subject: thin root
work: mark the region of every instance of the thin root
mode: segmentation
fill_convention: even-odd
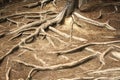
[[[84,49],[89,46],[98,45],[113,44],[114,43],[120,43],[120,40],[115,40],[117,41],[113,41],[103,42],[93,42],[87,43],[83,45],[81,45],[75,48],[68,50],[62,51],[52,52],[52,53],[60,55],[72,53],[78,51],[80,51]]]
[[[10,80],[10,77],[11,67],[9,67],[6,73],[6,80]]]

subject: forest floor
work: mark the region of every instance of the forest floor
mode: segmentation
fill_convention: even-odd
[[[96,53],[100,53],[104,54],[105,52],[104,59],[105,65],[103,65],[98,71],[97,69],[101,66],[101,62],[99,56],[95,58],[78,65],[66,69],[54,70],[47,70],[39,71],[33,74],[32,76],[32,80],[65,80],[70,79],[77,80],[77,78],[81,79],[81,80],[85,79],[86,80],[92,80],[95,78],[100,78],[100,80],[105,80],[105,78],[107,78],[106,80],[109,78],[117,80],[118,76],[120,80],[120,35],[120,13],[113,13],[111,12],[115,9],[112,7],[104,7],[103,9],[102,7],[103,15],[101,19],[96,19],[96,20],[101,22],[105,22],[110,19],[110,25],[111,25],[118,30],[113,31],[109,30],[104,27],[103,28],[89,24],[83,21],[76,18],[78,23],[81,25],[79,26],[75,24],[73,26],[73,31],[72,35],[82,38],[86,39],[88,41],[82,41],[63,37],[50,30],[46,32],[57,37],[63,41],[65,42],[61,42],[53,38],[52,39],[53,43],[55,44],[51,44],[47,39],[44,39],[44,37],[38,36],[34,42],[24,45],[26,46],[32,49],[33,49],[33,51],[25,49],[20,49],[16,51],[12,54],[6,57],[2,63],[0,65],[0,80],[8,80],[6,79],[9,75],[9,80],[25,80],[28,76],[29,72],[34,68],[19,63],[19,61],[25,62],[26,63],[44,67],[48,67],[56,65],[71,63],[79,60]],[[55,8],[51,3],[45,6],[44,6],[42,10],[40,7],[30,8],[25,8],[22,6],[36,1],[38,0],[31,0],[27,2],[20,2],[16,0],[16,4],[15,2],[13,2],[0,9],[1,14],[0,18],[1,17],[17,13],[26,12],[41,12],[49,10],[60,12],[65,4],[62,3],[66,2],[63,0],[57,0],[57,7]],[[26,35],[24,35],[13,40],[9,40],[16,35],[8,35],[2,38],[0,38],[0,57],[1,57],[5,54],[15,45],[20,42],[21,39],[27,36],[27,32]],[[11,19],[22,23],[17,25],[12,23],[8,21],[1,23],[0,24],[0,33],[14,30],[20,27],[24,24],[39,20],[40,19],[16,18],[12,18]],[[57,55],[52,52],[54,52],[68,50],[75,48],[79,46],[93,42],[110,42],[113,41],[119,41],[108,44],[100,44],[89,46],[85,48],[82,50],[78,50],[74,52],[57,56]],[[64,24],[60,25],[57,25],[56,29],[69,35],[70,35],[72,19],[70,18],[66,18]],[[88,12],[81,12],[79,13],[87,17],[95,20],[95,18],[99,16],[99,10],[100,9]],[[116,79],[113,77],[117,77]]]

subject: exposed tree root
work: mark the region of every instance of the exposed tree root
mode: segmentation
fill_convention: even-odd
[[[8,21],[12,23],[17,25],[18,28],[20,24],[26,24],[22,22],[18,22],[9,18],[7,18],[7,22]]]
[[[0,57],[0,65],[6,57],[11,54],[15,52],[14,51],[18,50],[20,47],[19,45],[15,45],[14,47],[7,52],[4,56]]]
[[[120,78],[120,76],[116,76],[118,77],[100,77],[93,79],[96,80],[119,80]]]
[[[62,37],[69,38],[70,38],[71,36],[58,30],[52,27],[49,27],[50,30],[62,36]],[[74,36],[72,36],[73,39],[80,41],[82,41],[86,42],[87,40],[86,39]]]
[[[22,7],[30,8],[37,7],[35,6],[41,5],[41,1],[39,1],[37,2],[25,5]]]
[[[119,60],[120,60],[120,52],[114,51],[112,52],[112,56]]]
[[[87,43],[83,45],[81,45],[75,48],[68,50],[62,51],[52,52],[52,53],[60,55],[72,53],[78,51],[80,51],[84,49],[89,46],[98,45],[104,45],[116,43],[120,43],[120,40],[115,40],[117,41],[113,41],[103,42],[93,42]]]
[[[108,29],[113,30],[117,30],[114,28],[110,25],[109,24],[109,20],[106,22],[105,23],[99,22],[95,20],[93,20],[84,16],[83,16],[76,12],[74,12],[73,15],[77,16],[77,17],[83,21],[84,21],[91,24],[102,27],[106,27]]]
[[[101,69],[105,64],[104,58],[107,54],[108,53],[113,49],[113,47],[109,47],[106,51],[103,52],[100,56],[101,67],[98,69]]]
[[[47,36],[46,38],[51,45],[55,48],[56,48],[56,47],[54,43],[51,38]]]
[[[46,62],[38,57],[37,54],[33,54],[34,58],[39,62],[42,63],[43,67],[44,66],[48,65]]]
[[[120,76],[116,76],[118,77],[96,77],[98,78],[92,77],[81,77],[79,78],[80,77],[76,78],[66,78],[56,79],[59,80],[119,80],[120,78]]]
[[[26,25],[24,25],[19,28],[17,30],[15,30],[9,33],[9,34],[13,34],[17,32],[17,33],[20,33],[26,31],[26,29],[29,29],[30,27],[35,27],[35,26],[38,26],[46,22],[48,20],[53,18],[46,19],[41,21],[35,21],[35,22],[33,22]],[[53,17],[54,18],[54,17]]]
[[[47,30],[51,30],[51,31],[56,33],[63,37],[72,39],[80,41],[87,42],[87,39],[82,38],[78,37],[72,35],[73,29],[73,25],[71,28],[70,35],[69,35],[54,28],[58,24],[59,24],[63,21],[65,17],[72,15],[72,18],[77,17],[83,21],[88,23],[91,24],[102,27],[106,27],[108,29],[113,30],[117,30],[109,24],[109,21],[105,22],[106,23],[97,21],[94,20],[81,15],[82,14],[80,14],[76,12],[72,12],[74,11],[75,6],[76,6],[75,1],[79,1],[77,0],[72,0],[73,2],[73,4],[71,1],[67,0],[68,2],[61,12],[54,16],[47,18],[41,19],[43,18],[42,14],[50,15],[55,13],[55,14],[57,13],[52,11],[34,12],[28,12],[16,13],[12,15],[5,16],[1,18],[0,19],[0,23],[3,22],[8,21],[17,25],[18,27],[20,23],[25,24],[15,30],[10,31],[7,33],[2,33],[0,34],[0,38],[4,37],[4,36],[12,34],[16,34],[15,36],[10,39],[11,40],[15,39],[25,34],[27,35],[26,37],[21,39],[21,41],[10,49],[6,54],[1,57],[0,58],[0,64],[2,63],[5,58],[12,54],[16,51],[22,48],[25,49],[32,51],[35,50],[24,45],[32,42],[39,36],[44,36],[53,47],[56,48],[56,45],[55,45],[53,40],[51,39],[55,39],[64,44],[66,44],[68,43],[59,38],[55,36],[48,33],[47,34]],[[34,64],[29,63],[19,60],[12,60],[14,61],[25,66],[30,67],[32,68],[29,73],[26,80],[30,80],[34,71],[48,71],[65,69],[72,68],[83,64],[95,58],[99,58],[100,61],[102,65],[101,66],[99,69],[101,69],[102,66],[105,65],[105,61],[104,58],[113,48],[114,47],[119,48],[120,48],[119,46],[113,45],[113,47],[111,47],[110,47],[102,53],[91,48],[89,48],[89,46],[100,45],[106,45],[116,43],[120,43],[120,40],[115,40],[117,41],[98,42],[92,42],[81,45],[72,49],[66,50],[64,51],[50,52],[59,55],[60,55],[72,53],[79,51],[86,50],[90,52],[95,53],[88,56],[78,60],[72,62],[61,64],[49,66],[44,60],[38,58],[36,54],[33,54],[34,58],[39,62],[42,63],[43,66],[39,66]],[[86,80],[91,79],[95,80],[104,79],[120,79],[120,76],[116,77],[109,77],[111,78],[105,77],[97,77],[99,78],[93,77],[85,77],[69,79],[62,78],[57,80]],[[40,6],[42,7],[46,4],[52,1],[53,1],[53,5],[55,6],[55,1],[57,0],[43,0],[27,5],[23,6],[29,8],[30,8],[41,5]],[[26,23],[19,22],[12,20],[12,18],[17,17],[20,16],[22,16],[22,18],[36,19],[40,19],[37,21]],[[120,71],[120,68],[111,68],[111,69],[99,70],[95,70],[92,72],[89,73],[92,74],[99,74],[103,73],[107,74],[109,72],[116,71]],[[6,73],[6,80],[9,80],[10,77],[11,67],[9,67]],[[102,5],[104,6],[111,5],[118,6],[120,3],[111,3],[107,4]],[[100,16],[96,17],[99,18],[103,15],[100,13]],[[67,61],[70,58],[66,57],[65,57]],[[28,33],[27,33],[28,31],[33,31]],[[32,14],[33,16],[30,15]],[[117,11],[117,8],[116,9]]]
[[[54,66],[44,67],[38,66],[33,64],[27,63],[23,61],[18,60],[14,60],[14,61],[22,64],[29,67],[36,68],[36,70],[43,71],[55,70],[64,69],[71,68],[82,64],[96,57],[98,54],[96,53],[97,54],[93,54],[81,59],[79,59],[79,60],[68,63],[55,65]]]
[[[36,70],[39,71],[44,71],[57,70],[70,68],[80,65],[92,59],[97,58],[95,57],[99,54],[95,53],[97,54],[93,54],[81,59],[79,59],[79,60],[68,63],[55,65],[47,67],[38,66],[33,64],[27,63],[23,61],[18,60],[14,60],[14,61],[24,65],[28,67],[31,67],[35,69],[32,69],[32,72],[31,70],[29,74],[33,74],[31,73]]]
[[[11,15],[5,16],[0,18],[0,23],[8,20],[6,19],[9,18],[20,16],[32,14],[39,14],[37,15],[42,14],[51,13],[51,11],[47,10],[49,11],[36,12],[26,12],[16,13]]]
[[[66,44],[68,43],[64,41],[59,38],[49,34],[47,32],[43,31],[43,32],[45,35],[55,39],[64,44]]]
[[[20,33],[26,31],[27,27],[29,31],[29,28],[37,26],[39,27],[35,28],[34,27],[35,31],[23,39],[21,39],[21,41],[11,49],[3,56],[0,58],[0,63],[2,63],[2,62],[7,56],[11,54],[16,50],[17,50],[22,47],[25,48],[21,45],[24,45],[26,43],[30,43],[41,33],[43,33],[41,32],[49,28],[49,26],[52,26],[56,24],[61,23],[61,22],[64,18],[68,9],[69,9],[69,7],[65,7],[62,12],[61,12],[56,16],[58,17],[53,18],[55,17],[50,18],[50,20],[48,19],[46,19],[42,21],[37,21],[30,23],[26,25],[24,25],[18,29],[11,32],[8,34]],[[49,37],[50,44],[51,43],[54,47],[54,44],[50,39]],[[4,18],[5,20],[6,18],[6,17]],[[17,15],[12,15],[15,16]],[[10,15],[9,17],[11,17]],[[8,18],[8,15],[7,17]]]
[[[102,70],[95,71],[88,73],[91,74],[108,74],[110,71],[111,73],[115,71],[120,71],[120,70],[119,66],[118,68],[113,68]]]
[[[10,77],[11,67],[9,67],[7,72],[6,73],[6,80],[10,80]]]
[[[23,39],[21,39],[21,41],[11,49],[3,56],[0,58],[0,63],[2,63],[2,62],[8,55],[12,54],[17,50],[20,48],[26,48],[31,50],[31,49],[27,47],[23,47],[23,44],[27,43],[30,39],[30,43],[32,38],[32,41],[35,37],[36,36],[39,34],[40,28],[37,28],[36,31],[25,38]]]
[[[40,1],[33,3],[27,4],[29,5],[24,5],[23,7],[29,8],[33,8],[37,6],[41,6],[41,8],[46,4],[52,1],[53,1],[53,5],[56,6],[55,3],[56,0],[41,0],[43,1],[40,0]]]
[[[110,46],[120,49],[120,46],[114,45],[114,44]]]
[[[79,77],[77,78],[66,78],[56,79],[59,80],[93,80],[95,78],[93,77]]]
[[[31,80],[33,78],[31,76],[35,69],[36,71],[36,68],[35,68],[34,68],[29,71],[31,72],[29,72],[27,77],[26,80]]]

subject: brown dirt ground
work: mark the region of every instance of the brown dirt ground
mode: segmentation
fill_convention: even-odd
[[[26,45],[34,49],[36,50],[34,51],[29,51],[24,49],[20,49],[13,54],[6,58],[0,66],[0,80],[6,80],[6,79],[5,75],[9,66],[13,67],[10,73],[10,80],[25,80],[29,72],[32,68],[31,67],[27,67],[21,64],[15,62],[13,61],[17,59],[20,60],[25,61],[25,62],[41,66],[49,66],[58,64],[62,64],[74,61],[94,53],[89,52],[85,50],[71,54],[67,54],[63,56],[59,56],[59,57],[53,54],[47,53],[50,52],[58,50],[65,50],[70,49],[76,46],[78,46],[84,44],[84,42],[76,41],[77,40],[72,40],[72,43],[69,42],[69,39],[64,38],[60,36],[58,37],[62,39],[66,42],[67,42],[67,45],[64,44],[59,42],[58,41],[53,39],[56,46],[56,48],[52,48],[54,47],[45,39],[44,40],[40,37],[39,37],[32,43]],[[81,27],[74,25],[73,35],[84,38],[88,40],[88,42],[98,42],[107,41],[120,40],[120,36],[119,38],[120,32],[120,20],[119,22],[120,17],[120,13],[106,14],[107,13],[111,13],[113,9],[109,7],[105,7],[103,8],[102,8],[104,13],[105,13],[102,18],[103,19],[96,19],[99,21],[104,22],[109,19],[111,20],[110,23],[112,25],[117,29],[116,31],[112,31],[107,29],[98,27],[84,22],[79,20],[79,25],[80,23]],[[36,73],[33,77],[33,80],[56,80],[62,78],[66,78],[85,77],[94,77],[92,76],[99,77],[112,77],[119,76],[120,74],[120,72],[116,73],[114,72],[107,74],[98,74],[90,75],[86,73],[83,73],[89,70],[93,70],[97,69],[100,65],[98,58],[97,58],[76,67],[71,68],[67,69],[51,71],[40,71]],[[65,1],[63,0],[57,0],[57,8],[53,7],[53,5],[49,4],[42,9],[38,8],[38,7],[30,9],[24,8],[22,6],[29,3],[37,1],[38,0],[31,0],[28,2],[24,2],[17,0],[19,1],[16,0],[16,4],[15,2],[13,2],[0,9],[1,12],[2,10],[3,15],[0,17],[7,15],[14,14],[15,12],[34,11],[32,12],[39,11],[48,10],[59,11],[62,9],[62,5],[64,5],[62,1]],[[7,41],[14,35],[9,35],[5,37],[0,39],[0,56],[4,55],[4,54],[16,44],[18,43],[23,36],[11,41]],[[106,64],[102,69],[114,68],[115,67],[120,67],[120,60],[118,61],[111,59],[112,55],[109,53],[110,54],[106,55],[105,60]],[[67,18],[65,22],[66,23],[55,28],[57,28],[57,29],[68,34],[70,33],[70,18]],[[11,30],[13,30],[17,28],[15,24],[11,24],[10,26],[7,26],[11,23],[7,22],[3,22],[5,23],[0,23],[0,32]],[[106,45],[97,45],[89,47],[97,51],[103,52],[110,46]],[[99,10],[95,10],[95,11],[83,13],[80,14],[82,14],[93,19],[94,18],[99,15]],[[46,62],[46,65],[42,64],[42,63],[34,58],[34,54],[36,54],[38,58]],[[118,35],[117,38],[105,38],[108,36],[115,36]],[[58,36],[54,32],[48,31],[48,33]],[[26,19],[28,20],[24,20],[23,22],[34,21],[31,19]],[[120,50],[118,49],[113,50],[115,51],[117,50],[120,54]],[[120,46],[120,43],[118,43],[114,45],[116,45]],[[20,21],[21,21],[21,19],[17,20]],[[65,58],[67,57],[68,59]]]

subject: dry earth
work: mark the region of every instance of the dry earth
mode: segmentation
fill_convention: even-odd
[[[92,80],[95,78],[101,78],[97,80],[119,80],[120,78],[120,57],[119,59],[120,53],[120,23],[120,13],[112,13],[113,9],[113,7],[103,7],[102,10],[103,15],[101,19],[96,19],[97,21],[104,22],[108,20],[110,20],[110,25],[111,25],[117,29],[118,30],[112,31],[107,29],[103,27],[103,28],[86,23],[84,21],[80,20],[77,18],[74,19],[81,25],[79,26],[75,24],[73,26],[73,33],[72,35],[86,39],[88,41],[81,41],[63,37],[50,30],[46,32],[57,37],[63,41],[65,42],[61,42],[54,38],[51,38],[54,43],[53,45],[44,37],[38,36],[34,42],[24,45],[32,49],[34,50],[32,51],[25,49],[20,49],[16,51],[12,54],[6,57],[2,63],[0,65],[0,80],[7,80],[7,75],[8,77],[9,75],[8,80],[25,80],[28,76],[29,73],[33,68],[18,62],[21,61],[30,64],[31,64],[44,67],[49,67],[54,65],[58,65],[72,62],[77,61],[86,57],[94,54],[98,52],[104,54],[105,52],[104,59],[105,63],[100,70],[101,72],[90,72],[90,70],[94,70],[96,71],[101,65],[100,59],[99,56],[98,56],[93,59],[91,59],[82,63],[66,69],[54,70],[46,70],[35,72],[34,73],[31,80],[57,80],[57,79],[61,80],[65,80],[73,78],[75,78],[71,80]],[[57,0],[57,8],[56,8],[51,4],[46,5],[43,9],[40,9],[40,7],[30,8],[32,9],[26,8],[24,8],[23,5],[37,1],[38,0],[32,0],[25,2],[23,2],[19,0],[15,0],[15,1],[11,3],[6,5],[6,6],[1,8],[0,11],[2,15],[0,17],[6,16],[9,15],[16,13],[27,12],[42,12],[46,10],[50,10],[60,12],[63,7],[64,0]],[[20,42],[21,39],[27,36],[28,31],[25,35],[19,37],[13,40],[9,40],[16,35],[8,35],[2,38],[0,38],[0,57],[1,57],[7,53],[13,46]],[[24,17],[24,19],[21,15],[18,20],[18,17],[11,18],[11,19],[22,23],[17,26],[14,24],[8,21],[1,23],[0,24],[0,33],[11,31],[21,27],[21,25],[29,23],[40,19],[28,19]],[[77,47],[78,46],[86,44],[92,42],[109,42],[111,41],[118,41],[118,42],[110,44],[98,45],[94,45],[86,47],[82,50],[78,50],[69,54],[65,54],[57,56],[57,55],[52,53],[52,52],[61,51],[72,49]],[[65,18],[65,23],[56,27],[55,28],[70,35],[71,28],[72,24],[71,25],[72,21],[71,18],[67,18],[66,20]],[[79,14],[81,14],[92,19],[95,19],[99,14],[100,9],[98,9],[93,11],[87,12],[82,12]],[[101,69],[102,70],[107,70],[102,72]],[[76,78],[82,78],[80,79],[74,79]],[[63,78],[67,78],[68,79],[63,79]],[[117,55],[119,56],[114,56]]]

